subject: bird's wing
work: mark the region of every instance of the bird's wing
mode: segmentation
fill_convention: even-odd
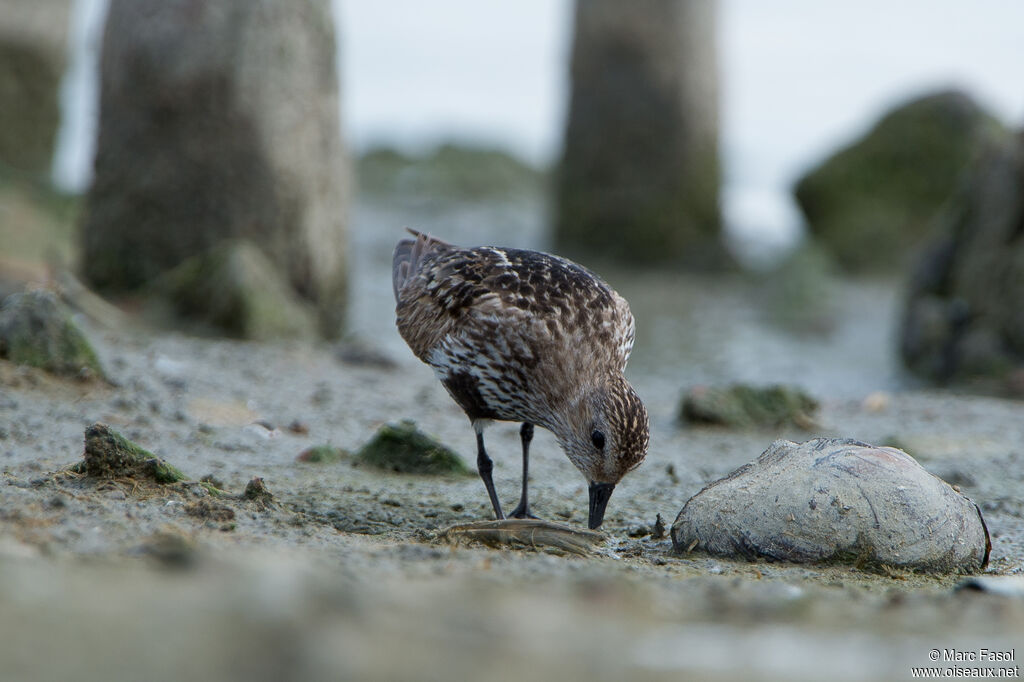
[[[466,249],[445,245],[427,252],[421,259],[416,273],[401,287],[397,310],[399,330],[417,356],[425,360],[433,347],[471,329],[502,329],[506,335],[521,337],[540,352],[555,348],[590,353],[595,361],[624,367],[633,344],[634,322],[627,303],[596,275],[566,259],[533,251],[490,247]]]
[[[559,348],[561,353],[589,353],[594,361],[624,368],[633,344],[634,322],[627,302],[594,273],[566,259],[534,251],[498,248],[487,248],[484,260],[486,267],[480,267],[481,286],[490,296],[481,296],[470,309],[472,314],[496,317],[508,325],[527,326],[539,346]]]

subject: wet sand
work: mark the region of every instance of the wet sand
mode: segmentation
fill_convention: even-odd
[[[602,530],[608,537],[596,557],[448,544],[435,536],[440,528],[489,518],[490,506],[479,477],[430,477],[379,472],[345,459],[331,465],[295,462],[301,450],[325,443],[354,451],[384,423],[409,418],[473,463],[474,432],[427,368],[414,360],[391,327],[390,281],[382,276],[402,218],[381,207],[362,207],[357,218],[389,230],[357,233],[352,332],[395,361],[394,369],[342,363],[332,345],[263,344],[194,338],[152,330],[84,325],[116,385],[65,381],[0,362],[0,663],[3,679],[439,679],[910,679],[910,666],[929,666],[930,649],[1011,649],[1024,657],[1024,599],[955,590],[962,577],[741,561],[672,553],[670,540],[649,535],[658,513],[669,526],[686,500],[704,485],[756,457],[776,438],[851,437],[877,444],[897,443],[980,505],[994,540],[989,574],[1024,574],[1024,406],[1021,402],[908,388],[893,371],[890,328],[898,295],[887,283],[850,284],[832,303],[841,323],[830,334],[794,337],[760,314],[759,284],[743,278],[708,281],[664,275],[610,281],[634,302],[640,338],[628,374],[652,413],[649,459],[615,490]],[[682,391],[695,383],[728,379],[801,382],[823,402],[816,430],[737,431],[679,426],[675,416]],[[85,426],[102,421],[196,478],[212,475],[233,495],[261,476],[276,502],[265,509],[239,499],[214,500],[199,485],[179,485],[156,494],[121,481],[99,483],[58,473],[81,458]],[[548,434],[538,429],[531,464],[531,502],[538,516],[585,527],[587,486]],[[520,468],[518,424],[497,424],[487,434],[503,506],[517,500]],[[489,231],[517,234],[517,245],[539,245],[532,211],[486,212]],[[465,208],[464,214],[428,214],[422,226],[457,241],[482,217]],[[304,434],[287,429],[296,420],[309,428]]]

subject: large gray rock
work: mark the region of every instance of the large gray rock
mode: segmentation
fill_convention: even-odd
[[[687,502],[671,528],[676,551],[700,550],[708,553],[750,559],[760,557],[797,562],[839,561],[861,565],[884,565],[945,572],[981,570],[987,564],[990,548],[988,530],[976,505],[901,451],[890,447],[875,447],[853,440],[817,439],[800,444],[782,440],[774,442],[759,458],[705,488]]]
[[[269,0],[227,0],[197,3],[184,0],[112,0],[103,46],[100,126],[94,184],[89,194],[82,224],[83,272],[91,283],[103,291],[131,290],[227,238],[243,237],[253,242],[278,267],[294,292],[318,305],[322,331],[337,335],[343,314],[345,287],[345,214],[348,190],[348,170],[340,133],[334,35],[329,0],[282,3]]]
[[[1003,144],[993,144],[978,162],[936,221],[932,242],[922,254],[910,279],[901,327],[900,350],[907,367],[929,379],[940,382],[980,382],[988,387],[1024,391],[1019,379],[1024,378],[1024,136]]]
[[[989,139],[1007,136],[1007,130],[968,96],[954,90],[924,96],[897,107],[880,119],[869,132],[804,175],[795,185],[795,197],[807,221],[808,230],[815,240],[848,271],[893,270],[906,264],[909,253],[922,242],[937,211],[953,192],[963,171]]]
[[[60,80],[65,68],[67,37],[71,0],[0,0],[0,166],[7,166],[33,177],[46,177],[50,169],[60,117],[58,98]]]
[[[716,53],[716,3],[712,0],[648,0],[626,3],[615,0],[579,0],[576,6],[571,71],[571,94],[563,156],[557,179],[556,239],[560,249],[570,253],[587,252],[629,262],[683,263],[702,268],[721,266],[726,259],[720,241],[717,62]]]

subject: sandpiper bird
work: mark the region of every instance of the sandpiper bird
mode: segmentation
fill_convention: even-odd
[[[529,447],[536,424],[552,431],[567,456],[589,481],[589,528],[599,528],[615,484],[645,458],[649,435],[647,410],[623,374],[634,339],[634,321],[626,301],[590,271],[564,258],[529,250],[489,247],[463,248],[409,229],[416,239],[399,241],[392,260],[398,330],[418,358],[430,365],[453,399],[467,413],[476,433],[478,466],[497,519],[504,518],[492,478],[493,464],[484,447],[483,428],[493,420],[521,422],[523,470],[521,498],[511,517],[531,517],[527,490]]]

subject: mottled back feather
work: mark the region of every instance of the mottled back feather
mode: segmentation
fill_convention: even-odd
[[[527,321],[536,328],[538,342],[579,342],[602,355],[597,359],[620,371],[625,367],[634,340],[634,322],[627,303],[594,273],[564,258],[529,250],[489,247],[461,248],[420,233],[415,233],[418,239],[401,241],[394,252],[393,275],[399,330],[417,356],[428,362],[427,356],[444,338],[469,326],[520,325]]]

